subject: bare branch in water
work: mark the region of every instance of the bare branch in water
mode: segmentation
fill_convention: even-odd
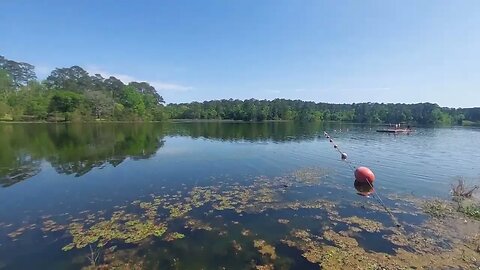
[[[90,262],[90,263],[92,266],[96,266],[97,263],[100,256],[101,252],[100,248],[96,247],[95,250],[92,246],[92,244],[89,244],[90,251],[90,255],[87,255],[87,257]]]
[[[451,191],[453,196],[456,197],[471,198],[473,194],[476,190],[480,188],[478,185],[472,186],[474,187],[468,187],[464,179],[463,178],[459,178],[458,180],[457,178],[457,183],[451,185],[452,189]]]

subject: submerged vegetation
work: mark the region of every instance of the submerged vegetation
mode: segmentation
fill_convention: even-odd
[[[395,227],[384,209],[372,201],[343,200],[339,201],[327,196],[299,199],[295,195],[320,184],[334,192],[343,188],[329,181],[323,168],[306,168],[278,177],[257,177],[247,184],[223,183],[210,186],[199,186],[160,194],[156,194],[115,207],[115,211],[111,212],[107,209],[96,212],[84,211],[77,215],[64,218],[44,215],[42,224],[28,224],[16,229],[10,224],[1,224],[0,229],[10,231],[9,236],[13,241],[38,228],[46,235],[67,231],[70,237],[59,240],[65,242],[63,249],[66,253],[76,248],[85,255],[85,269],[101,269],[126,265],[132,269],[155,268],[165,264],[178,269],[190,269],[195,266],[187,262],[207,256],[233,256],[227,261],[241,269],[241,261],[256,269],[289,269],[292,265],[292,253],[286,252],[286,247],[300,252],[302,263],[329,269],[349,268],[354,269],[391,269],[452,267],[465,269],[480,266],[480,237],[478,231],[480,221],[474,220],[475,214],[463,216],[451,206],[452,202],[437,200],[422,201],[416,198],[392,196],[391,211],[399,217],[402,227]],[[264,231],[252,225],[253,220],[263,220],[271,232]],[[214,263],[196,267],[220,267]],[[428,218],[424,213],[432,215],[435,219]],[[344,214],[353,210],[355,215]],[[159,251],[155,251],[158,244],[162,247]],[[186,252],[190,255],[178,257]],[[202,235],[206,242],[202,242]]]
[[[394,123],[407,122],[411,124],[466,124],[470,125],[480,122],[480,108],[459,109],[443,108],[435,104],[428,103],[412,104],[381,104],[375,103],[337,104],[319,103],[296,100],[277,99],[269,101],[252,99],[244,100],[220,100],[164,105],[164,100],[153,86],[146,82],[131,82],[127,84],[115,77],[104,78],[101,74],[90,74],[81,67],[55,68],[44,81],[38,81],[33,64],[13,61],[0,56],[0,121],[89,121],[100,120],[123,121],[159,121],[169,119],[205,119],[254,121],[275,120],[324,121],[344,121],[362,123]]]
[[[447,201],[437,199],[429,201],[426,201],[423,206],[425,212],[433,217],[438,218],[444,218],[453,214],[455,210],[454,209],[452,203]]]

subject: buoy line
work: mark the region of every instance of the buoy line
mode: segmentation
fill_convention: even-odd
[[[383,201],[380,196],[376,190],[373,186],[373,181],[375,180],[375,176],[373,172],[369,168],[365,167],[356,167],[352,162],[348,160],[348,155],[340,149],[338,145],[334,141],[332,137],[324,130],[324,135],[338,152],[339,152],[341,156],[341,160],[345,162],[350,168],[354,172],[355,180],[361,183],[368,183],[369,187],[373,190],[373,196],[377,201],[385,210],[388,213],[396,227],[402,227],[398,220],[393,214]],[[368,197],[370,194],[368,191],[365,195],[360,193],[358,194],[363,195]]]

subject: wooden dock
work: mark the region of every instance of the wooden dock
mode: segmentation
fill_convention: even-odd
[[[409,133],[414,131],[410,129],[378,129],[380,130],[376,130],[376,132],[387,133]]]

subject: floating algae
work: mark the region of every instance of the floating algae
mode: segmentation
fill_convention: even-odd
[[[246,262],[252,261],[249,267],[259,269],[274,269],[284,257],[279,246],[278,255],[273,243],[281,242],[298,250],[306,261],[320,265],[323,269],[375,269],[383,267],[387,269],[418,268],[471,268],[480,266],[480,250],[479,222],[457,212],[452,203],[447,207],[437,206],[444,201],[428,201],[395,195],[398,200],[392,212],[411,216],[418,215],[419,221],[413,225],[402,219],[404,225],[409,228],[410,233],[400,231],[396,228],[385,227],[380,218],[386,212],[383,208],[368,201],[361,203],[357,201],[339,201],[323,194],[318,198],[290,198],[283,193],[281,184],[294,188],[314,185],[311,181],[299,182],[300,175],[306,179],[314,174],[296,172],[282,177],[273,178],[259,177],[247,185],[225,183],[214,186],[195,187],[189,191],[158,195],[152,194],[146,199],[136,200],[114,209],[124,209],[105,216],[106,212],[83,212],[81,218],[73,219],[70,225],[59,224],[51,219],[45,220],[42,229],[45,233],[68,230],[73,239],[63,250],[90,246],[106,248],[114,244],[129,243],[138,244],[130,250],[147,249],[154,242],[161,245],[162,241],[143,241],[154,236],[168,242],[187,237],[175,231],[182,227],[191,230],[194,240],[196,231],[202,230],[215,232],[213,241],[225,241],[236,256]],[[139,269],[146,267],[144,255],[131,251],[127,260],[120,261],[115,257],[126,253],[124,247],[104,253],[101,267],[121,268],[122,263],[129,266],[123,269]],[[392,254],[372,251],[362,245],[362,239],[357,239],[365,231],[386,243],[391,243],[395,250]],[[280,227],[282,231],[292,229],[287,237],[283,234],[264,236],[261,230],[254,226],[243,227],[252,219],[265,217],[268,213],[272,227]],[[171,246],[189,246],[192,240],[186,239],[167,245],[164,249],[174,257],[173,267],[181,267],[179,256]],[[253,247],[235,237],[246,238],[251,242],[251,237],[257,235],[273,244],[260,239],[253,242]],[[379,220],[373,220],[362,215],[362,210],[371,214],[380,211]],[[346,208],[356,210],[353,215],[343,216]],[[233,219],[235,226],[222,226],[217,223],[230,224],[228,219]],[[422,210],[434,216],[439,217],[430,219]],[[462,223],[456,224],[451,221],[461,218]],[[262,256],[262,261],[258,262],[258,251]],[[158,261],[159,265],[164,265],[166,261]],[[216,233],[224,236],[220,240]],[[466,226],[473,228],[467,232]],[[289,225],[282,226],[276,223]]]
[[[33,230],[36,229],[37,225],[35,224],[29,224],[21,227],[12,232],[11,232],[6,235],[14,241],[15,241],[19,238],[18,237],[22,235],[29,230]]]
[[[242,229],[241,234],[241,235],[246,236],[250,236],[252,234],[250,230],[246,229]]]
[[[260,240],[254,240],[254,247],[257,248],[260,253],[265,256],[268,256],[271,260],[275,260],[277,257],[275,250],[275,246],[274,248],[271,244],[270,246],[265,240],[258,239]]]
[[[307,184],[308,185],[319,184],[323,178],[324,178],[329,175],[329,170],[321,168],[302,168],[292,173],[292,175],[295,181],[299,183]]]
[[[210,225],[202,221],[195,219],[188,219],[185,224],[184,227],[189,229],[193,231],[198,230],[212,231],[213,229]]]
[[[20,227],[22,228],[19,228],[12,232],[7,235],[9,237],[15,240],[19,236],[23,234],[26,230],[26,228],[24,227]]]
[[[155,223],[151,220],[140,220],[137,216],[125,214],[122,210],[114,213],[113,216],[108,220],[96,223],[88,228],[84,228],[84,225],[79,223],[72,223],[69,227],[69,231],[73,238],[72,242],[64,247],[63,250],[66,251],[76,248],[83,248],[89,245],[95,244],[99,247],[103,247],[108,243],[114,240],[119,240],[128,243],[138,243],[148,237],[153,236],[161,237],[166,232],[167,228],[165,223]]]
[[[239,243],[235,240],[233,240],[232,243],[233,248],[236,254],[237,254],[243,250],[243,248],[240,243]]]
[[[423,205],[424,212],[436,218],[442,218],[446,217],[450,215],[455,211],[450,202],[447,202],[442,200],[434,199],[436,200],[426,201]]]
[[[53,220],[49,219],[43,221],[43,225],[41,229],[44,233],[49,232],[55,232],[62,231],[66,229],[66,226],[62,224],[59,224]]]
[[[292,230],[290,236],[281,241],[289,246],[297,248],[303,252],[302,256],[312,263],[318,263],[324,269],[394,269],[417,268],[441,268],[447,265],[454,266],[457,268],[468,268],[474,265],[479,266],[479,254],[471,247],[467,247],[460,242],[456,243],[452,248],[448,249],[439,248],[435,241],[428,242],[429,238],[420,234],[410,235],[408,239],[398,235],[391,241],[403,246],[408,246],[413,249],[408,251],[402,248],[398,248],[395,255],[390,255],[379,252],[369,252],[361,247],[355,239],[350,237],[345,233],[338,233],[331,230],[326,230],[321,236],[316,236],[305,230]],[[326,244],[321,240],[325,240],[333,244]]]
[[[181,233],[175,232],[171,233],[167,233],[164,237],[163,239],[168,242],[175,241],[173,240],[181,239],[185,238],[185,235]]]
[[[253,212],[259,212],[268,209],[267,205],[278,201],[276,192],[271,188],[273,184],[260,177],[251,186],[243,186],[235,185],[221,189],[217,187],[196,187],[182,198],[181,192],[160,197],[152,194],[153,201],[149,202],[134,200],[131,205],[137,206],[144,211],[143,215],[126,214],[123,210],[114,212],[111,218],[106,220],[96,221],[97,217],[93,214],[88,214],[83,223],[75,222],[69,225],[69,231],[73,238],[72,242],[62,249],[66,251],[75,248],[82,248],[95,243],[99,248],[114,240],[129,243],[137,243],[151,236],[162,236],[167,230],[167,221],[183,217],[195,208],[210,204],[212,208],[218,211],[233,209],[238,213],[246,211]],[[199,220],[193,219],[187,219],[184,227],[192,230],[213,230],[211,226]],[[170,212],[163,222],[157,222],[160,207]],[[184,234],[169,234],[163,239],[170,240],[184,238]],[[228,231],[220,231],[220,234],[226,234]],[[87,229],[84,225],[91,225]]]
[[[257,265],[256,264],[255,269],[260,270],[274,270],[275,268],[273,264],[269,264],[265,265]]]
[[[357,216],[354,216],[342,218],[335,215],[330,217],[331,220],[336,221],[342,222],[350,225],[353,224],[357,227],[365,231],[373,233],[374,232],[379,232],[384,228],[383,224],[377,221],[372,220],[364,218],[361,218]]]
[[[185,215],[192,210],[192,208],[190,204],[187,204],[179,202],[177,203],[163,206],[165,207],[163,208],[170,210],[170,218],[177,218],[181,217]]]
[[[278,223],[283,224],[287,224],[291,221],[287,219],[278,219],[278,221],[277,219]]]

